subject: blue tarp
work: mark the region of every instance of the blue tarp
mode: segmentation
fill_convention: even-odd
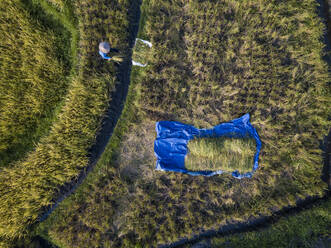
[[[196,175],[211,176],[224,173],[225,172],[220,170],[216,171],[190,171],[185,168],[185,157],[188,151],[187,145],[189,140],[196,138],[213,137],[248,138],[246,137],[254,138],[256,142],[256,151],[252,171],[241,175],[237,170],[231,173],[233,177],[240,179],[247,177],[247,178],[251,178],[253,174],[258,167],[258,162],[261,145],[261,141],[255,128],[250,124],[250,116],[248,113],[237,119],[235,119],[229,122],[220,124],[210,129],[198,129],[193,126],[174,121],[161,121],[156,123],[156,127],[157,137],[154,143],[154,151],[157,158],[156,166],[156,170],[181,172],[196,176]]]

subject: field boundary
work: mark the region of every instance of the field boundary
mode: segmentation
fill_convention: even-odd
[[[253,218],[247,221],[230,223],[225,225],[220,226],[217,230],[213,229],[207,230],[190,238],[183,238],[177,241],[170,244],[165,244],[157,246],[160,248],[170,248],[179,247],[183,245],[194,244],[203,240],[216,237],[221,237],[234,234],[243,233],[249,231],[254,231],[265,228],[272,224],[276,223],[281,217],[287,217],[300,212],[311,208],[315,205],[328,200],[330,196],[330,191],[326,191],[328,192],[322,197],[308,197],[303,200],[299,200],[295,207],[286,207],[278,211],[274,212],[274,214],[270,216],[264,216],[257,218]]]

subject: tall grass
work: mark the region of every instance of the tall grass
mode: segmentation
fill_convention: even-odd
[[[31,150],[40,137],[46,134],[54,118],[54,110],[57,109],[66,92],[68,84],[68,76],[70,69],[70,65],[66,55],[62,55],[68,52],[68,38],[65,31],[60,31],[55,32],[48,27],[42,24],[25,9],[21,1],[9,1],[5,0],[0,2],[0,28],[1,32],[0,41],[1,66],[0,77],[0,167],[9,167],[10,163],[23,157],[27,151]],[[63,35],[62,39],[58,37],[59,33]]]
[[[211,171],[220,170],[230,172],[237,170],[241,173],[251,171],[254,163],[255,145],[254,140],[250,139],[242,139],[220,138],[202,138],[198,139],[194,139],[188,142],[188,153],[185,159],[185,167],[189,170],[195,171],[208,170],[213,170]]]

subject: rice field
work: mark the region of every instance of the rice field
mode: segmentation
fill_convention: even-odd
[[[71,35],[75,32],[79,41],[76,45],[77,52],[73,59],[76,72],[70,80],[64,99],[49,130],[25,157],[0,171],[0,245],[7,248],[14,246],[31,247],[35,236],[40,236],[59,247],[154,247],[190,237],[205,230],[216,229],[221,225],[262,216],[272,216],[275,211],[296,205],[297,200],[325,195],[328,185],[323,179],[323,153],[321,145],[330,128],[331,104],[330,77],[327,64],[323,59],[325,52],[321,37],[326,29],[317,13],[317,2],[312,0],[273,0],[269,1],[241,0],[145,0],[97,1],[33,0],[31,5],[20,5],[23,13],[35,14],[35,6],[50,14],[55,21],[71,27]],[[262,141],[259,168],[252,178],[239,180],[227,174],[210,177],[192,176],[179,173],[156,171],[153,144],[155,137],[155,122],[164,120],[180,121],[200,128],[208,128],[239,117],[249,112]],[[139,3],[141,11],[138,37],[150,41],[154,45],[146,52],[138,46],[133,52],[133,58],[146,61],[148,65],[144,68],[132,67],[129,92],[121,116],[106,148],[97,164],[74,193],[61,202],[44,222],[38,223],[38,218],[85,168],[89,163],[91,148],[94,144],[108,108],[118,108],[119,103],[112,99],[125,78],[122,66],[130,58],[135,24],[132,20],[139,15],[135,10]],[[188,142],[189,152],[185,165],[191,170],[251,170],[256,145],[252,140],[222,139],[199,139]],[[293,220],[281,222],[279,226],[261,233],[251,233],[209,241],[217,247],[229,241],[239,246],[257,244],[279,244],[285,246],[292,240],[285,232],[302,237],[309,232],[315,241],[319,235],[327,235],[329,203]],[[107,41],[124,56],[123,62],[102,61],[97,51],[99,41]],[[29,29],[29,33],[37,32],[43,40],[41,32]],[[42,48],[29,43],[37,51]],[[274,233],[278,234],[276,238],[267,238]],[[304,224],[298,229],[297,221]],[[311,231],[307,231],[310,222],[312,226]]]
[[[321,179],[323,168],[323,159],[320,143],[329,131],[330,104],[329,76],[324,59],[324,46],[320,39],[323,33],[324,27],[316,12],[316,2],[311,0],[297,1],[240,1],[226,0],[222,1],[144,0],[141,6],[141,19],[138,36],[153,43],[148,59],[149,65],[142,70],[138,68],[132,69],[130,90],[124,110],[113,135],[98,165],[74,194],[65,200],[39,228],[39,232],[47,239],[64,247],[152,247],[173,242],[191,236],[204,230],[217,229],[219,225],[234,221],[242,221],[262,215],[271,216],[275,210],[295,205],[297,200],[312,196],[323,196],[328,185]],[[259,168],[251,179],[238,180],[228,175],[220,175],[212,177],[194,177],[180,173],[155,171],[155,159],[153,148],[156,121],[171,120],[187,123],[200,128],[208,128],[239,117],[250,112],[252,123],[257,130],[262,141]]]
[[[50,15],[54,22],[73,27],[79,30],[79,43],[70,48],[74,50],[76,45],[79,57],[72,60],[78,61],[74,68],[78,70],[73,74],[67,94],[57,115],[57,119],[53,122],[47,135],[41,138],[32,151],[27,153],[23,159],[15,162],[11,167],[1,170],[0,175],[0,241],[10,243],[22,240],[29,239],[32,227],[38,222],[39,218],[49,206],[53,205],[55,200],[61,195],[68,185],[76,180],[78,176],[89,164],[90,150],[95,141],[105,113],[112,101],[111,95],[116,89],[117,77],[122,77],[114,63],[106,63],[98,57],[95,49],[100,41],[106,37],[112,40],[112,44],[125,51],[124,55],[129,53],[130,30],[128,26],[130,17],[126,10],[133,4],[128,1],[124,3],[107,2],[103,9],[109,10],[108,15],[101,18],[97,17],[94,7],[86,8],[88,3],[83,1],[76,5],[73,13],[70,5],[64,10],[62,14],[55,9],[45,1],[31,1],[26,7],[33,12],[39,9]],[[88,27],[97,21],[103,27],[101,31],[90,32]],[[114,23],[116,29],[103,23],[109,18],[113,19],[114,15],[118,20],[118,24]],[[121,36],[117,29],[122,30]],[[115,14],[114,8],[118,8]],[[94,13],[94,19],[90,18]],[[70,16],[74,13],[76,17]],[[72,37],[76,36],[72,32]],[[73,22],[77,19],[78,23]]]
[[[47,134],[52,123],[55,119],[70,82],[69,77],[71,65],[70,53],[70,35],[64,27],[56,24],[39,10],[33,13],[20,1],[9,1],[5,0],[0,2],[0,28],[1,32],[0,41],[1,66],[0,77],[0,168],[13,166],[13,162],[23,158],[30,151],[34,148],[39,139]]]

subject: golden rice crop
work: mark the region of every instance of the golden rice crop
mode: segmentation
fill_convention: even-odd
[[[129,35],[126,27],[129,17],[126,11],[127,3],[106,1],[108,5],[103,6],[105,11],[110,14],[104,19],[92,14],[96,9],[92,8],[85,8],[87,1],[80,1],[77,6],[80,34],[79,47],[80,45],[79,70],[73,78],[62,107],[48,134],[41,139],[33,151],[27,154],[26,158],[14,163],[12,167],[1,170],[0,175],[0,240],[11,240],[25,236],[41,214],[45,211],[45,207],[50,206],[59,195],[59,189],[68,183],[74,180],[89,162],[89,150],[94,142],[101,125],[101,121],[108,105],[112,100],[110,96],[115,89],[117,80],[115,76],[118,71],[112,64],[97,58],[95,48],[100,41],[106,38],[112,39],[112,46],[121,48],[128,53],[128,46]],[[89,32],[85,32],[92,23],[99,23],[102,31],[94,29]],[[119,24],[113,24],[115,28],[104,24],[108,17],[113,21],[118,18]],[[113,10],[114,4],[123,8],[121,12]],[[47,64],[42,72],[47,75]],[[65,21],[69,23],[70,19],[64,20],[57,20],[58,22]],[[91,15],[86,15],[86,11],[91,11]],[[33,33],[35,30],[28,29]],[[42,7],[46,6],[44,1]],[[118,28],[122,33],[117,32]],[[12,37],[18,34],[13,33]]]
[[[244,173],[252,170],[255,151],[255,143],[253,139],[243,139],[225,138],[219,137],[221,138],[199,138],[188,141],[188,153],[185,158],[185,167],[189,170],[195,171],[208,170],[213,170],[211,171],[220,170],[230,172],[237,170],[241,173]]]
[[[65,94],[68,83],[67,76],[70,68],[66,68],[64,60],[59,58],[64,51],[59,51],[57,41],[56,35],[53,31],[38,23],[33,18],[20,1],[11,1],[5,0],[0,2],[0,68],[0,167],[9,166],[11,162],[23,157],[27,151],[31,150],[34,144],[37,143],[40,137],[46,134],[53,119],[53,113]]]

